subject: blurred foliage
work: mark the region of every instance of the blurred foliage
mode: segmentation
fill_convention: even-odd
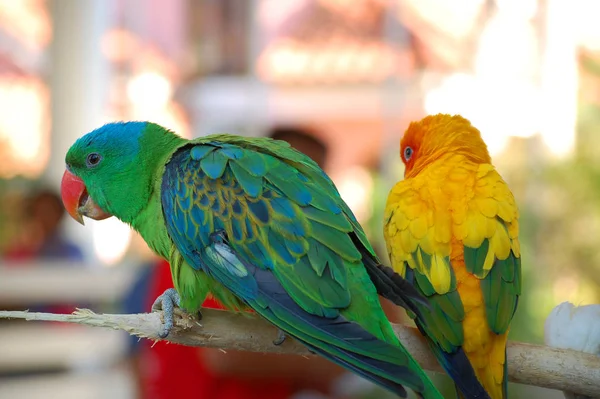
[[[600,106],[593,104],[581,104],[579,110],[576,151],[573,157],[563,160],[542,159],[529,151],[534,159],[513,169],[507,180],[517,174],[526,187],[521,193],[515,192],[520,207],[521,217],[520,229],[521,251],[523,259],[523,294],[513,321],[509,339],[543,344],[545,318],[555,306],[567,300],[578,305],[600,302],[600,252],[598,248],[600,241],[600,160],[591,154],[597,151],[599,140],[596,133],[600,127]],[[516,397],[525,397],[528,387],[511,384],[511,393]]]

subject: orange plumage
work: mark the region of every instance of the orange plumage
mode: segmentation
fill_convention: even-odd
[[[430,300],[432,308],[415,322],[428,339],[439,361],[454,380],[461,394],[467,398],[481,398],[483,390],[493,399],[506,398],[506,341],[510,323],[516,309],[521,287],[520,250],[518,238],[518,210],[511,191],[492,165],[490,156],[478,130],[462,117],[441,114],[427,117],[410,125],[401,140],[401,157],[406,166],[405,179],[394,186],[389,195],[386,207],[384,234],[393,268],[410,281]]]

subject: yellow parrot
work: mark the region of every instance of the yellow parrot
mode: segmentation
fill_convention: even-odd
[[[429,299],[432,308],[418,316],[411,314],[421,332],[427,339],[437,359],[453,380],[460,397],[502,399],[507,398],[507,375],[506,346],[509,329],[521,292],[521,265],[518,222],[519,212],[510,189],[491,163],[491,158],[479,131],[466,119],[458,115],[437,114],[410,124],[401,141],[400,155],[405,166],[405,179],[394,186],[388,196],[384,219],[384,235],[393,268]]]

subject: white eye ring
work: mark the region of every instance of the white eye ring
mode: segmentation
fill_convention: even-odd
[[[404,156],[405,161],[409,161],[413,154],[413,150],[412,148],[407,146],[404,150],[403,156]]]

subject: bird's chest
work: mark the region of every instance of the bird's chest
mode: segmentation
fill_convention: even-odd
[[[132,222],[131,225],[142,237],[152,251],[165,260],[170,261],[172,245],[172,241],[168,233],[166,225],[164,220],[162,207],[158,196],[154,195],[148,203],[148,204],[137,216]]]

